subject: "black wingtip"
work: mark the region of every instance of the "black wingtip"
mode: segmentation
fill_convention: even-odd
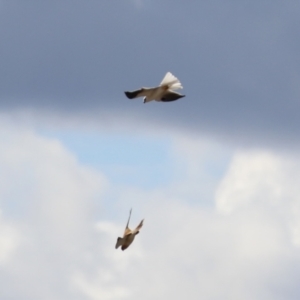
[[[126,91],[124,92],[128,99],[133,99],[137,97],[140,91],[128,92],[130,91]]]
[[[179,95],[169,94],[171,95],[167,95],[167,96],[162,98],[161,101],[164,102],[170,102],[178,100],[186,96],[184,95]]]

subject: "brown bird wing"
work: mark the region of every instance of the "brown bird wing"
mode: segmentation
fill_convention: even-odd
[[[123,238],[124,237],[128,235],[132,234],[132,230],[131,230],[128,228],[126,228],[124,232]]]
[[[143,225],[143,223],[144,219],[143,219],[138,226],[134,229],[132,233],[138,233],[141,228]]]
[[[125,236],[130,234],[133,232],[129,229],[128,225],[129,227],[129,223],[131,216],[132,208],[130,211],[128,220],[126,226],[123,237],[125,237]]]

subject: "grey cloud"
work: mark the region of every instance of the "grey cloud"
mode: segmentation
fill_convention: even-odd
[[[1,9],[0,34],[2,45],[0,52],[1,72],[0,106],[4,110],[19,108],[44,108],[62,112],[99,111],[124,115],[128,114],[163,123],[169,126],[177,126],[196,131],[206,131],[242,139],[250,138],[292,141],[299,135],[299,121],[298,112],[300,108],[299,71],[299,21],[299,4],[292,1],[264,1],[217,2],[144,1],[138,6],[132,1],[90,1],[86,3],[79,1],[3,1]],[[144,106],[140,103],[128,101],[123,94],[124,90],[158,84],[167,71],[173,72],[182,81],[186,98],[171,105],[150,105]]]

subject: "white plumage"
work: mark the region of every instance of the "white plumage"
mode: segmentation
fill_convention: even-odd
[[[138,90],[132,91],[133,92],[126,91],[125,94],[129,99],[134,99],[140,97],[144,97],[144,103],[146,103],[154,100],[160,102],[169,102],[177,100],[185,96],[178,93],[173,90],[181,89],[183,88],[179,80],[174,75],[169,72],[168,71],[162,81],[158,87],[148,88],[144,87]]]

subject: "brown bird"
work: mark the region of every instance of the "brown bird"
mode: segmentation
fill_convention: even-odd
[[[135,237],[139,232],[139,231],[143,225],[143,219],[140,223],[134,230],[130,230],[129,227],[128,227],[131,215],[132,209],[130,211],[128,220],[123,237],[124,238],[118,237],[117,242],[115,247],[116,249],[120,246],[123,251],[129,247],[133,241]]]

